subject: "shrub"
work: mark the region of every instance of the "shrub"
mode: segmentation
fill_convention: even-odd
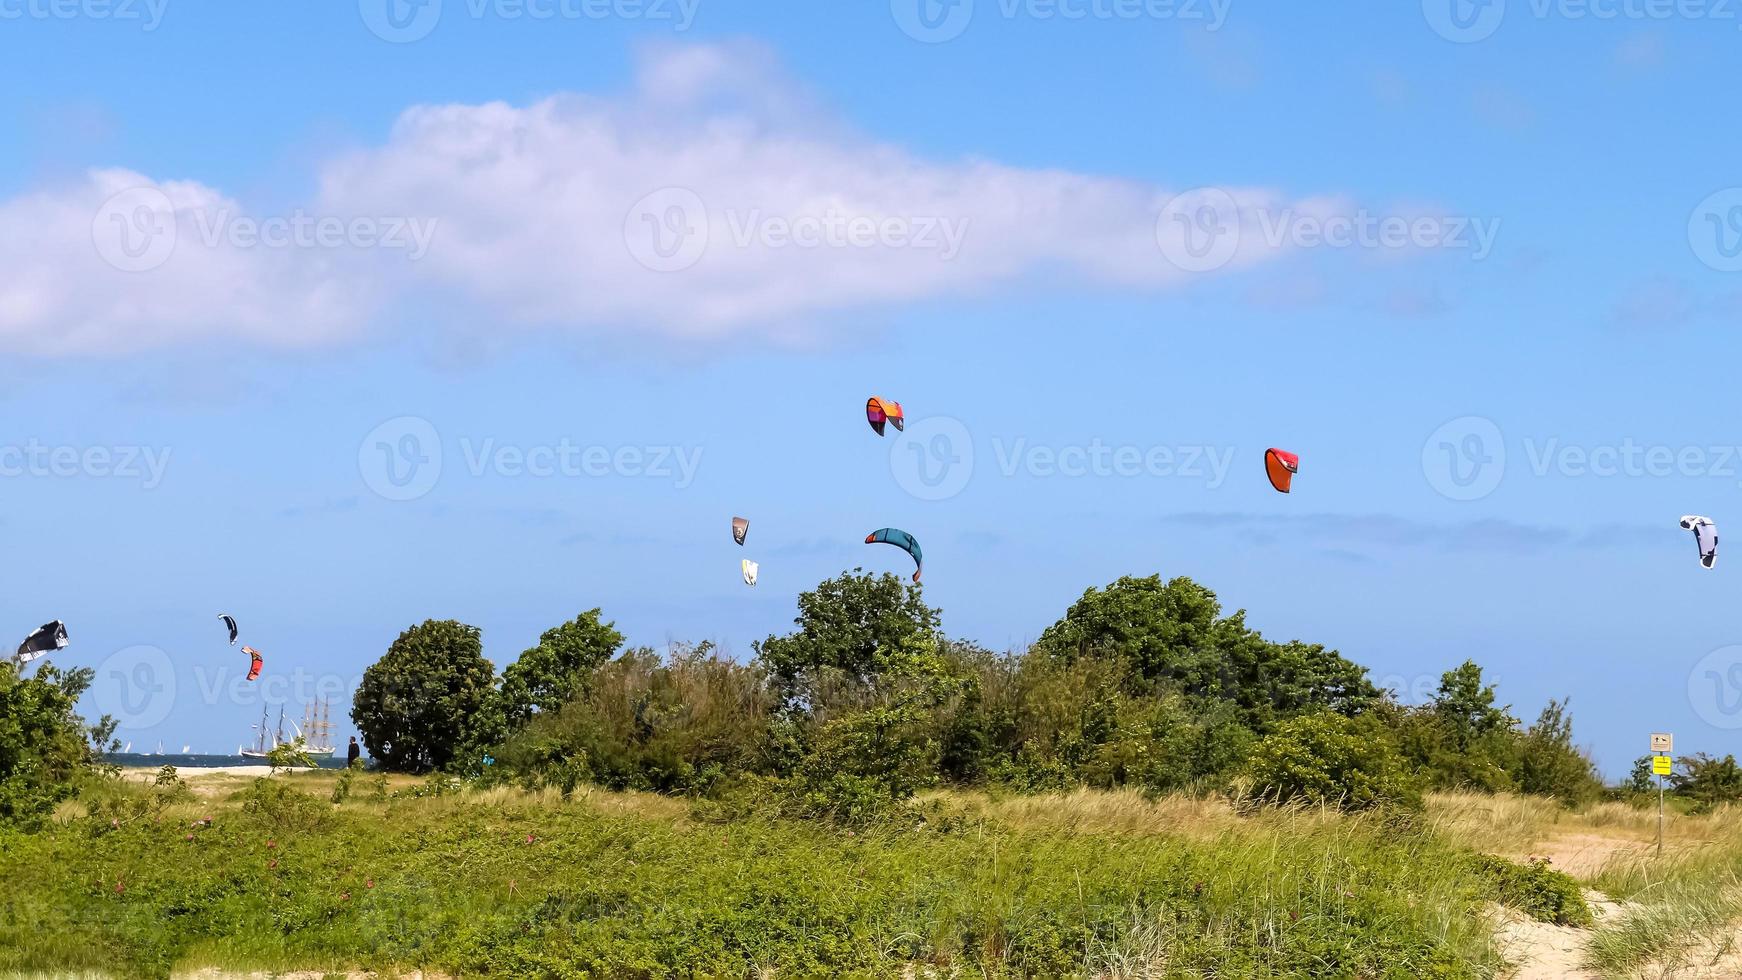
[[[0,820],[33,824],[75,793],[75,782],[82,776],[103,769],[97,754],[103,748],[113,749],[114,723],[106,717],[94,726],[88,726],[75,710],[78,699],[90,685],[95,673],[88,668],[64,672],[45,662],[31,678],[24,678],[16,662],[0,660]]]
[[[1392,805],[1411,810],[1421,808],[1420,793],[1407,773],[1389,734],[1380,726],[1365,719],[1350,719],[1330,712],[1299,717],[1283,723],[1255,747],[1248,765],[1255,795],[1276,803],[1299,801],[1357,811]]]
[[[1489,898],[1530,915],[1533,919],[1558,925],[1588,927],[1594,924],[1594,915],[1585,900],[1579,883],[1569,875],[1552,869],[1546,859],[1538,859],[1522,865],[1492,855],[1476,854],[1470,856],[1470,863],[1489,888]]]

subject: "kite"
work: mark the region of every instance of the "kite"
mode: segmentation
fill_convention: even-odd
[[[902,549],[909,553],[915,562],[916,569],[911,579],[916,582],[920,580],[922,569],[922,552],[918,541],[908,532],[892,528],[885,528],[869,534],[865,539],[866,544],[879,543],[888,544]]]
[[[893,423],[897,431],[904,431],[904,414],[899,402],[881,400],[875,396],[867,400],[866,408],[867,420],[876,433],[880,436],[885,435],[885,423]]]
[[[736,543],[741,546],[745,544],[747,536],[749,524],[749,520],[739,517],[732,518],[732,536]]]
[[[1265,454],[1266,471],[1271,484],[1277,491],[1285,494],[1291,491],[1292,477],[1299,471],[1298,455],[1271,447]]]
[[[246,679],[250,681],[258,680],[263,668],[263,658],[261,653],[248,646],[244,645],[240,650],[251,657],[251,665]]]
[[[757,581],[759,566],[756,562],[745,559],[741,562],[743,580],[747,586],[755,586]]]
[[[239,628],[235,619],[231,616],[227,614],[221,614],[217,617],[224,622],[228,630],[230,645],[234,645],[238,639],[239,633]]]
[[[16,653],[17,662],[21,665],[32,661],[51,651],[63,649],[68,645],[68,636],[64,624],[57,620],[40,627],[29,635],[18,647]]]
[[[1680,528],[1694,532],[1701,565],[1708,569],[1714,567],[1717,555],[1718,537],[1715,524],[1709,519],[1703,516],[1691,515],[1680,518]]]

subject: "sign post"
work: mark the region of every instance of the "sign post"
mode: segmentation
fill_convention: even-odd
[[[1673,735],[1669,733],[1652,733],[1651,738],[1651,747],[1653,754],[1653,772],[1658,784],[1659,794],[1659,809],[1657,854],[1661,858],[1663,850],[1664,826],[1664,778],[1673,772]]]

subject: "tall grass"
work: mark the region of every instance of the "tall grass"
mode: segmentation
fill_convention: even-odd
[[[1081,792],[1038,801],[946,794],[926,800],[912,820],[858,832],[815,823],[749,818],[720,824],[694,818],[681,801],[646,794],[525,792],[513,789],[328,803],[329,778],[299,775],[222,800],[169,801],[155,807],[116,795],[30,835],[0,835],[0,970],[99,971],[126,977],[164,976],[177,969],[416,968],[491,976],[899,976],[916,971],[979,977],[1100,977],[1491,976],[1499,967],[1482,909],[1493,893],[1462,852],[1419,828],[1301,808],[1240,816],[1224,803]]]

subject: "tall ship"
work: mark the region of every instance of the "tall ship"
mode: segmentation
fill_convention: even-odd
[[[287,720],[281,704],[275,728],[269,726],[268,708],[263,704],[261,721],[255,726],[256,734],[253,746],[239,746],[238,755],[248,758],[267,758],[273,749],[293,742],[298,738],[304,739],[304,750],[311,758],[330,757],[337,753],[331,737],[330,704],[328,699],[323,699],[318,709],[312,703],[305,706],[303,724],[299,726],[294,721],[290,721],[291,734],[287,737],[286,728]]]

